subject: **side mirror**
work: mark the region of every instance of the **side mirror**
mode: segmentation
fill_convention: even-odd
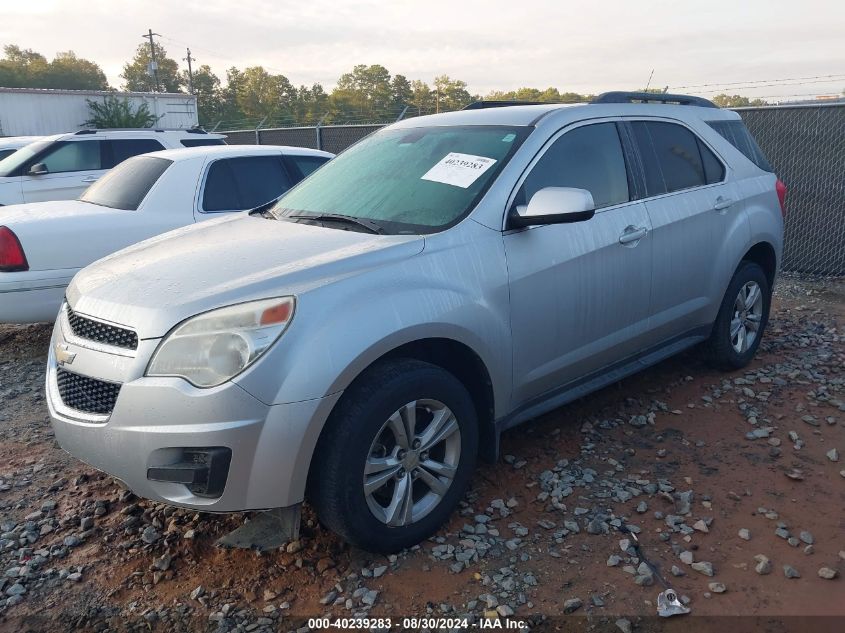
[[[537,225],[573,223],[591,219],[595,214],[595,206],[592,195],[588,190],[576,188],[562,187],[546,187],[536,192],[532,197],[527,206],[519,206],[510,214],[509,225],[513,228],[518,228]]]
[[[34,163],[29,170],[28,175],[34,175],[32,176],[43,175],[49,173],[48,169],[44,163]]]

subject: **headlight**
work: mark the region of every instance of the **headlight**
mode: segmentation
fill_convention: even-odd
[[[146,376],[175,376],[182,377],[198,387],[211,387],[219,385],[240,373],[256,360],[282,335],[294,315],[295,297],[282,297],[245,303],[218,309],[192,317],[179,325],[166,336],[154,354],[146,372]]]

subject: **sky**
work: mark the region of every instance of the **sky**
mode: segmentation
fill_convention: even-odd
[[[132,56],[148,27],[162,36],[158,40],[181,65],[188,45],[198,64],[209,64],[222,79],[229,66],[263,65],[269,71],[286,75],[295,85],[320,83],[328,90],[355,64],[383,64],[391,73],[428,81],[443,74],[466,81],[470,92],[477,94],[526,86],[584,93],[643,88],[654,70],[650,86],[708,96],[724,92],[771,98],[841,93],[845,87],[845,2],[838,0],[672,0],[519,1],[485,0],[333,0],[237,0],[40,0],[34,1],[0,0],[0,45],[13,44],[39,51],[50,59],[58,51],[70,50],[101,65],[112,85],[119,88],[121,67]]]

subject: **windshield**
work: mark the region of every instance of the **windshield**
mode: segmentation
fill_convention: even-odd
[[[124,161],[110,171],[87,189],[79,199],[81,201],[121,210],[137,210],[140,205],[153,186],[173,161],[166,159],[148,156],[137,156]]]
[[[36,155],[51,145],[54,141],[38,141],[25,146],[0,161],[0,177],[4,177],[16,175],[17,171],[26,163]]]
[[[528,127],[480,126],[449,126],[382,130],[368,137],[333,159],[281,198],[271,211],[276,218],[304,219],[332,214],[364,219],[376,224],[386,233],[430,233],[447,228],[465,217],[484,193],[530,131]]]

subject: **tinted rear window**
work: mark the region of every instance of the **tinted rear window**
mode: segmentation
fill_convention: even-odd
[[[757,143],[745,125],[742,121],[712,121],[707,124],[716,131],[744,155],[762,170],[770,172],[775,172]]]
[[[696,136],[686,128],[677,124],[662,122],[640,122],[632,122],[633,131],[643,159],[646,180],[647,196],[653,196],[703,185],[707,182]]]
[[[192,139],[182,139],[181,144],[185,147],[193,147],[217,145],[226,145],[225,140],[221,138],[198,138]]]
[[[153,139],[116,139],[106,141],[110,147],[112,153],[110,162],[110,166],[115,166],[132,157],[151,152],[159,151],[166,148],[157,140]]]
[[[173,162],[169,160],[155,157],[139,156],[125,161],[110,171],[85,191],[79,200],[111,208],[126,210],[137,210],[143,200],[160,177]]]

